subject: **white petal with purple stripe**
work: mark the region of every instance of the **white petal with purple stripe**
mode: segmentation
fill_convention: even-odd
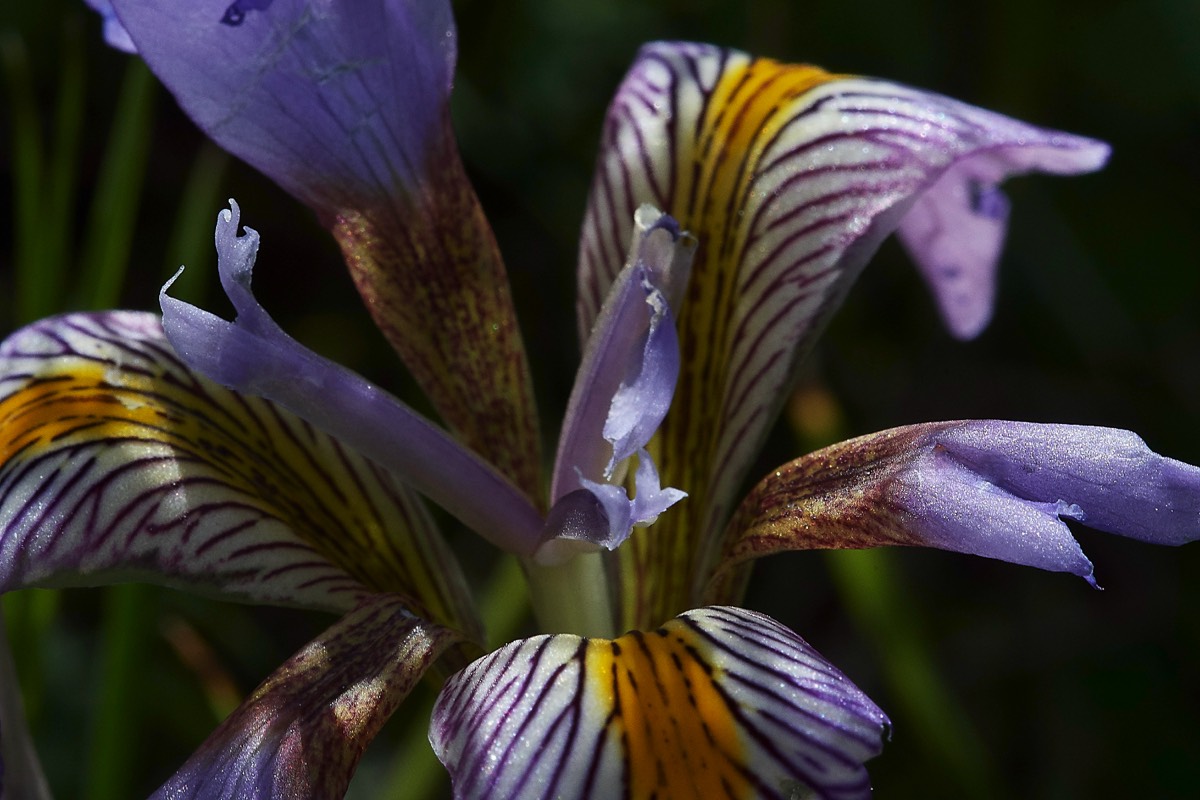
[[[586,639],[570,635],[542,636],[515,642],[476,662],[449,680],[436,705],[430,735],[435,751],[451,772],[456,798],[576,798],[620,796],[678,798],[865,798],[871,794],[864,762],[879,752],[890,724],[884,714],[843,675],[792,632],[764,615],[732,607],[711,607],[685,613],[652,633],[632,632],[616,640]]]

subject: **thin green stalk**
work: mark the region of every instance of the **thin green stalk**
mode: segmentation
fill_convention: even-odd
[[[155,590],[145,585],[127,584],[105,589],[102,628],[100,686],[95,713],[92,721],[82,797],[86,800],[120,800],[133,796],[133,775],[138,748],[130,745],[141,738],[141,699],[138,688],[148,677],[144,668],[146,650],[153,624],[152,602]]]
[[[81,303],[88,308],[110,308],[118,304],[127,268],[147,158],[156,85],[149,71],[140,60],[130,60],[114,113],[114,119],[90,212],[88,230],[80,266]]]
[[[543,566],[528,562],[527,567],[534,612],[543,631],[551,633],[568,632],[587,637],[612,638],[616,636],[607,577],[600,552],[589,553],[585,552],[573,556],[565,563],[553,566]],[[570,598],[570,602],[564,602],[564,598]]]
[[[996,798],[1000,787],[995,770],[968,719],[963,715],[938,674],[916,620],[921,613],[912,602],[901,572],[895,564],[891,553],[885,550],[826,552],[827,564],[841,597],[855,623],[874,643],[897,709],[896,717],[903,719],[908,730],[905,737],[923,744],[931,763],[941,764],[947,782],[954,781],[965,798]]]
[[[13,254],[15,289],[15,315],[19,322],[31,321],[42,301],[38,270],[39,214],[41,200],[41,182],[43,158],[40,124],[37,114],[27,47],[16,33],[4,33],[0,38],[0,62],[3,66],[9,97],[9,114],[12,142],[13,195],[15,208]]]
[[[217,284],[205,278],[213,271],[215,263],[213,240],[214,221],[224,198],[220,198],[220,187],[230,160],[228,154],[206,139],[199,147],[182,192],[175,223],[167,248],[167,260],[168,274],[172,274],[181,264],[188,268],[188,280],[177,283],[172,289],[173,296],[194,304],[202,304],[205,288]]]
[[[36,285],[40,291],[27,319],[35,319],[60,311],[65,292],[70,243],[74,237],[74,207],[79,178],[79,162],[85,104],[85,77],[83,31],[78,15],[66,18],[58,64],[60,73],[54,124],[54,140],[46,170],[45,193],[42,199],[39,226],[39,254]]]

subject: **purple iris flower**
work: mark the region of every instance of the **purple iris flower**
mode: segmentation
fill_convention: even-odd
[[[257,602],[336,611],[341,618],[265,681],[156,794],[156,798],[341,797],[365,747],[422,676],[449,672],[434,710],[429,739],[460,797],[700,796],[862,798],[871,792],[864,763],[880,752],[891,725],[877,706],[793,631],[740,605],[748,560],[786,550],[920,544],[1093,577],[1064,519],[1158,544],[1183,544],[1200,536],[1200,469],[1153,453],[1134,434],[1109,429],[999,421],[931,422],[863,436],[799,458],[768,475],[743,499],[738,490],[814,341],[882,240],[896,231],[928,282],[950,331],[969,338],[987,325],[1008,209],[998,183],[1030,170],[1072,175],[1100,168],[1109,153],[1102,143],[1027,125],[931,93],[694,43],[647,44],[610,105],[581,239],[578,313],[583,352],[545,492],[530,374],[498,249],[461,166],[446,113],[457,46],[449,4],[432,0],[377,0],[359,5],[287,0],[175,3],[115,0],[103,10],[110,42],[120,31],[206,133],[305,202],[336,237],[367,308],[432,401],[444,426],[291,339],[255,300],[250,281],[260,241],[232,200],[215,225],[220,279],[236,313],[230,321],[161,293],[161,314],[118,312],[56,316],[13,333],[0,349],[0,591],[140,579]],[[485,653],[478,610],[426,501],[523,563],[542,634]],[[0,681],[1,786],[39,786],[9,681]]]

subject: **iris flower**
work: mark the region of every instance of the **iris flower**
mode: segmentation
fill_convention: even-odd
[[[738,490],[814,340],[882,239],[896,231],[930,286],[951,332],[969,338],[987,324],[1008,206],[997,185],[1011,173],[1082,173],[1102,166],[1108,148],[1088,139],[1032,127],[931,93],[699,44],[651,43],[640,52],[609,109],[580,245],[578,320],[584,351],[548,481],[543,481],[538,413],[500,253],[461,165],[447,117],[456,43],[449,4],[432,0],[378,0],[353,6],[303,0],[165,3],[112,0],[107,35],[138,53],[211,137],[304,201],[335,236],[368,310],[436,408],[444,427],[288,337],[253,298],[250,280],[260,241],[232,201],[215,226],[221,282],[237,313],[232,322],[161,293],[161,311],[59,315],[15,332],[0,347],[0,590],[144,580],[243,600],[334,611],[340,619],[268,678],[155,794],[156,798],[341,797],[364,748],[421,677],[443,680],[429,735],[459,797],[866,797],[871,791],[864,763],[880,751],[891,727],[884,713],[799,636],[764,615],[739,607],[751,559],[786,550],[920,544],[1093,577],[1064,519],[1163,545],[1195,540],[1200,521],[1200,469],[1154,454],[1131,432],[993,420],[925,423],[858,437],[781,465],[739,502]],[[543,634],[483,653],[481,624],[462,574],[425,501],[523,562]],[[1,720],[8,788],[38,785],[7,680]]]

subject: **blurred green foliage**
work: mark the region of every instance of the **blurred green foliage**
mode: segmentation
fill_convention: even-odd
[[[897,246],[887,243],[810,361],[805,386],[836,401],[839,436],[934,419],[993,417],[1102,424],[1136,430],[1159,452],[1200,463],[1200,201],[1200,6],[1191,0],[1033,2],[1026,0],[880,2],[549,0],[459,1],[460,59],[453,109],[464,155],[506,255],[547,419],[563,409],[576,363],[572,298],[576,238],[606,102],[642,41],[685,37],[923,86],[1027,120],[1108,140],[1116,153],[1104,173],[1075,179],[1016,179],[1007,187],[1015,205],[994,323],[977,341],[961,344],[944,333],[924,289]],[[894,740],[870,767],[880,797],[1193,797],[1200,735],[1193,721],[1200,708],[1200,548],[1158,549],[1082,530],[1080,536],[1107,591],[1098,594],[1074,578],[949,554],[909,551],[828,561],[810,553],[778,557],[759,565],[748,605],[771,613],[806,637],[893,715]],[[362,310],[332,242],[306,210],[248,168],[216,153],[154,82],[130,90],[131,60],[101,44],[98,21],[75,0],[0,6],[0,41],[7,71],[0,128],[0,332],[39,314],[96,305],[101,260],[129,272],[107,291],[124,307],[154,309],[159,285],[182,261],[193,267],[178,289],[211,296],[211,227],[224,198],[234,196],[264,240],[256,280],[263,305],[309,345],[401,392],[412,392],[406,377]],[[134,617],[145,629],[128,670],[130,725],[114,736],[127,761],[133,796],[152,790],[209,731],[239,692],[246,692],[328,621],[289,611],[250,609],[159,591]],[[91,748],[86,720],[105,719],[99,655],[115,636],[93,594],[79,590],[54,602],[22,601],[44,609],[36,653],[21,651],[39,745],[59,797],[82,795]],[[420,725],[401,718],[369,755],[355,792],[377,797],[370,782],[405,774],[390,746]],[[761,473],[815,445],[781,428],[761,462]],[[40,258],[37,285],[17,281],[18,263]],[[144,91],[139,112],[127,110],[130,91]],[[930,724],[957,731],[954,737],[930,735]]]

